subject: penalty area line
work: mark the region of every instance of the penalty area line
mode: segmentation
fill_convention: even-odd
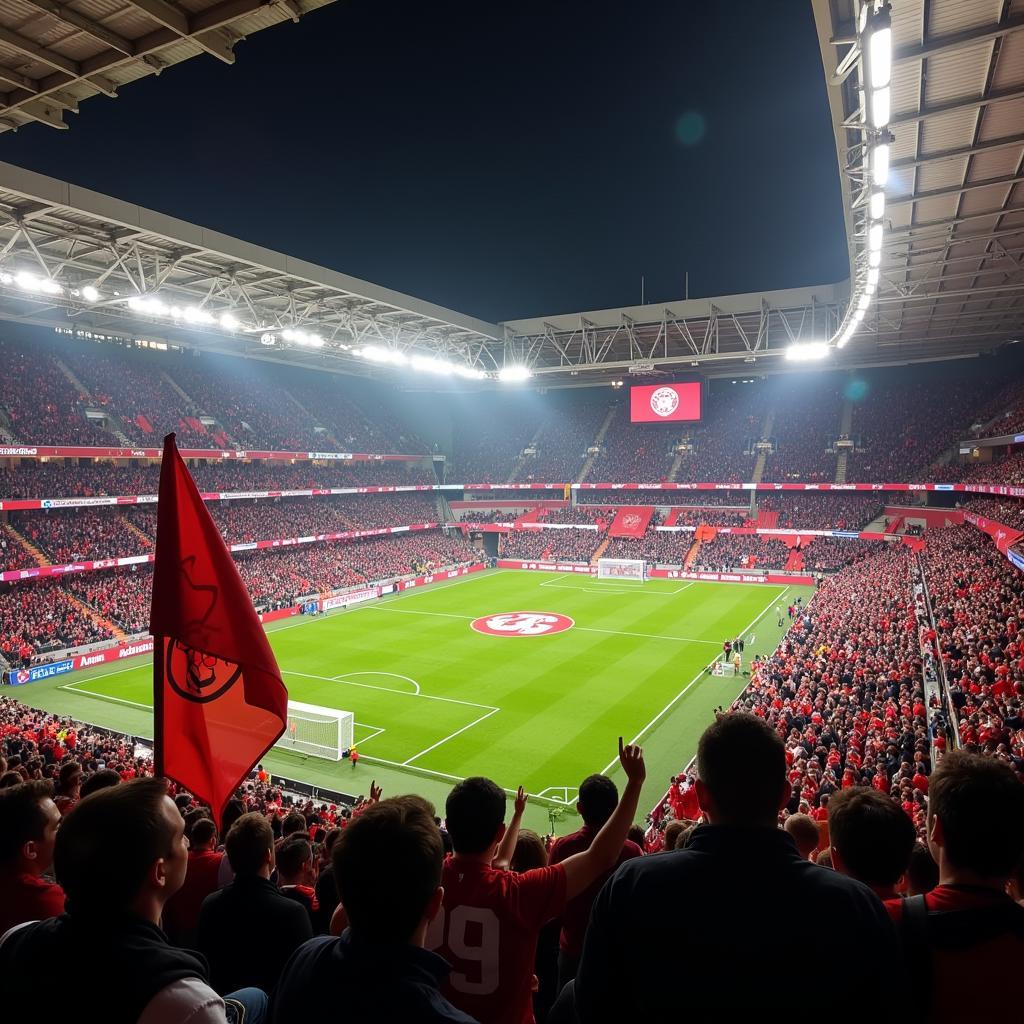
[[[501,709],[496,707],[483,715],[411,757],[401,764],[404,767],[408,767],[416,760],[439,747],[445,743],[482,722],[496,713]]]

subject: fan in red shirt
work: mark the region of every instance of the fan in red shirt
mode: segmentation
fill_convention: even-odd
[[[926,895],[904,900],[886,900],[886,909],[900,925],[910,964],[909,977],[919,980],[915,1003],[922,1007],[922,1017],[941,1024],[972,1020],[1008,1021],[1020,1018],[1020,995],[1011,982],[1024,959],[1024,910],[1006,894],[1006,885],[1024,855],[1024,787],[1004,761],[956,751],[945,754],[931,777],[929,792],[928,845],[939,869],[939,885]]]
[[[531,990],[538,934],[542,926],[563,912],[566,902],[582,894],[596,879],[613,868],[634,817],[645,773],[642,751],[633,745],[624,747],[619,739],[620,763],[628,781],[620,803],[586,851],[571,856],[559,864],[516,874],[494,866],[510,862],[526,798],[517,798],[514,817],[507,831],[504,822],[506,796],[494,782],[480,777],[465,779],[452,790],[446,803],[446,826],[456,852],[445,860],[442,879],[444,897],[442,909],[431,925],[426,943],[454,967],[443,992],[454,1005],[484,1024],[533,1024]]]
[[[224,854],[216,851],[218,835],[215,823],[210,818],[201,818],[193,825],[189,841],[190,845],[186,875],[183,885],[165,904],[163,914],[163,929],[174,944],[194,949],[201,907],[204,899],[218,889],[218,878]]]
[[[61,817],[52,797],[52,786],[49,781],[36,780],[9,787],[0,793],[0,936],[15,925],[58,916],[64,912],[64,893],[60,886],[45,881],[41,876],[51,867],[56,836]]]

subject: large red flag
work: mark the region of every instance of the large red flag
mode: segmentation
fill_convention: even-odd
[[[232,558],[178,452],[173,433],[165,437],[159,490],[158,523],[150,625],[154,640],[155,767],[157,774],[173,779],[210,804],[218,819],[235,789],[286,728],[287,692],[263,629]]]

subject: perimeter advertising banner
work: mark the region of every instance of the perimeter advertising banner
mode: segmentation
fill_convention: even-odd
[[[636,386],[630,387],[631,422],[637,423],[660,422],[686,422],[699,421],[701,417],[701,382],[689,382]]]

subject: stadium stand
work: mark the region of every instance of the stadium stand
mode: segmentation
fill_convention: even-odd
[[[763,480],[773,482],[830,482],[835,479],[836,465],[835,455],[826,450],[839,431],[838,413],[842,406],[838,383],[819,381],[798,375],[790,379],[785,377],[771,384],[767,400],[773,412],[773,424],[770,435],[777,448],[766,459]]]
[[[603,540],[602,533],[589,530],[565,529],[561,530],[541,530],[517,531],[506,534],[502,540],[500,550],[501,557],[515,559],[553,559],[589,563]]]

